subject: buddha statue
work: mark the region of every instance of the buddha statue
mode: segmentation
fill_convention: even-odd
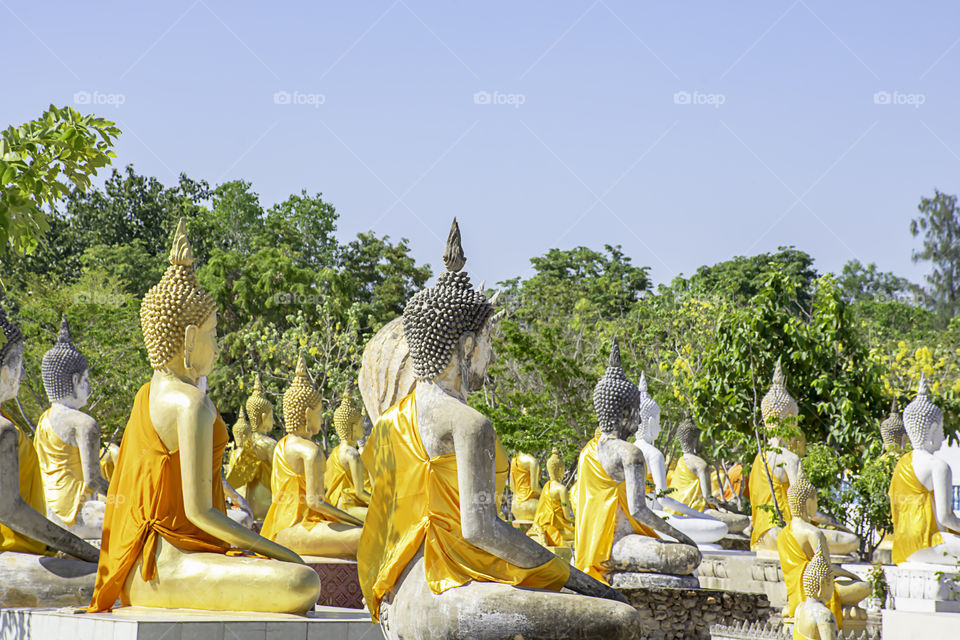
[[[538,506],[541,493],[540,482],[540,465],[538,460],[528,453],[518,452],[510,462],[510,481],[512,493],[511,510],[515,521],[527,524],[531,523]]]
[[[274,426],[273,406],[263,393],[260,375],[256,374],[251,395],[246,401],[245,412],[241,407],[241,412],[245,417],[235,425],[233,430],[235,447],[231,454],[226,479],[246,501],[249,505],[255,520],[264,520],[272,502],[272,497],[270,488],[272,463],[276,441],[268,435]]]
[[[722,521],[690,507],[673,497],[673,493],[663,494],[668,489],[667,472],[664,455],[654,444],[661,431],[660,419],[661,411],[658,404],[649,393],[645,375],[642,371],[638,387],[640,407],[634,443],[643,455],[647,473],[645,484],[647,506],[659,517],[665,519],[669,524],[685,534],[696,543],[707,549],[728,534],[728,528]]]
[[[418,292],[406,303],[402,322],[416,381],[413,390],[380,415],[368,440],[373,490],[358,555],[358,573],[365,600],[374,622],[380,621],[388,638],[470,638],[477,640],[512,638],[586,637],[633,638],[640,617],[617,592],[577,570],[497,516],[495,468],[498,457],[493,423],[466,403],[469,392],[480,387],[492,357],[491,334],[499,317],[483,293],[472,288],[462,268],[466,260],[461,247],[459,227],[454,219],[443,260],[446,269],[434,285]],[[400,362],[379,343],[376,348],[386,362]],[[598,597],[589,598],[559,591],[563,586],[574,592]],[[382,388],[388,396],[394,390],[389,382]]]
[[[750,517],[736,512],[733,508],[713,496],[711,489],[711,471],[707,463],[700,455],[700,430],[688,415],[679,425],[677,435],[681,448],[682,454],[672,475],[669,486],[675,490],[671,495],[677,500],[687,506],[723,522],[730,533],[742,533],[750,523]]]
[[[574,519],[569,492],[563,481],[565,469],[557,448],[553,448],[546,464],[549,479],[542,489],[533,519],[533,524],[528,535],[547,547],[559,547],[572,548],[574,537]]]
[[[587,444],[579,456],[578,466],[575,544],[575,565],[587,573],[614,586],[649,586],[650,577],[637,574],[667,574],[653,583],[662,586],[698,586],[698,580],[690,575],[700,563],[701,554],[693,540],[650,510],[645,500],[646,466],[642,452],[622,438],[636,430],[640,415],[640,391],[625,375],[621,368],[618,343],[614,341],[606,371],[595,387],[593,399],[601,433]],[[657,532],[676,541],[670,542],[661,539]]]
[[[283,396],[283,415],[286,434],[277,444],[274,453],[271,483],[273,500],[261,529],[263,535],[301,554],[320,557],[352,559],[356,557],[363,520],[335,507],[325,499],[324,476],[325,455],[321,447],[312,439],[322,428],[322,398],[312,385],[308,375],[304,353],[298,355],[294,379]]]
[[[768,431],[767,447],[762,456],[759,451],[753,463],[749,479],[749,486],[752,511],[751,550],[772,557],[776,555],[776,537],[783,525],[789,522],[792,517],[786,506],[786,492],[790,485],[796,481],[801,465],[801,457],[805,452],[805,440],[802,433],[787,442],[778,431],[778,427],[795,427],[799,412],[798,405],[787,389],[780,360],[777,360],[771,386],[761,402],[761,412],[765,427]],[[830,553],[834,555],[847,555],[859,547],[859,538],[825,515],[818,511],[811,514],[811,521],[831,526],[836,528],[821,530],[826,539]]]
[[[896,397],[894,397],[891,402],[890,414],[885,420],[881,422],[880,429],[884,452],[898,456],[903,453],[905,448],[904,443],[906,439],[906,433],[903,420],[899,411]]]
[[[42,477],[48,518],[82,538],[99,539],[102,531],[105,502],[94,497],[107,495],[109,483],[101,474],[100,455],[100,427],[96,420],[81,410],[87,403],[90,394],[89,365],[86,358],[72,343],[67,318],[63,316],[57,342],[42,358],[42,381],[51,405],[39,418],[34,442]]]
[[[834,579],[823,541],[818,541],[814,555],[804,568],[802,574],[803,601],[797,605],[792,636],[793,640],[834,640],[839,638],[839,621],[832,610],[826,604],[834,590]]]
[[[813,558],[818,548],[828,548],[828,541],[823,531],[811,522],[811,515],[817,512],[817,491],[808,481],[802,467],[799,468],[797,480],[787,489],[787,506],[791,514],[791,519],[777,535],[777,548],[789,602],[783,610],[784,619],[794,617],[798,605],[803,601],[802,576],[807,565]],[[834,579],[834,589],[825,601],[833,612],[838,626],[843,628],[843,608],[847,609],[848,615],[865,620],[865,612],[855,605],[871,594],[871,586],[854,574],[836,565],[831,565],[828,558],[827,564]]]
[[[327,462],[324,474],[324,484],[326,491],[326,499],[329,503],[361,520],[365,519],[370,498],[370,483],[358,447],[358,440],[364,435],[362,416],[354,404],[349,390],[344,392],[339,407],[334,411],[333,423],[340,442],[331,452]]]
[[[954,482],[950,466],[942,459],[933,455],[943,443],[943,414],[929,397],[926,379],[921,375],[916,397],[903,411],[903,423],[913,449],[901,456],[895,468],[888,492],[894,531],[893,536],[892,559],[895,564],[910,563],[925,563],[946,565],[955,567],[960,560],[960,519],[952,509],[952,489]]]
[[[147,292],[140,307],[141,324],[149,360],[155,374],[138,392],[124,432],[116,472],[108,493],[97,582],[89,612],[109,610],[119,596],[122,606],[303,613],[315,605],[320,591],[319,577],[297,554],[227,518],[220,467],[229,435],[220,414],[198,383],[211,372],[219,355],[216,303],[199,285],[193,268],[194,258],[181,218],[174,236],[169,265],[158,283]]]

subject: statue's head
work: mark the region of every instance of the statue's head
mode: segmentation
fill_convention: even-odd
[[[620,353],[617,340],[614,338],[608,363],[604,376],[600,379],[594,389],[593,400],[600,428],[603,433],[623,439],[636,430],[640,415],[640,392],[636,386],[627,379],[621,367]]]
[[[502,315],[494,313],[495,297],[489,301],[480,290],[472,288],[467,273],[461,271],[466,261],[461,244],[460,230],[454,218],[443,257],[446,272],[441,274],[435,284],[416,293],[406,304],[402,318],[404,335],[409,348],[415,376],[418,380],[437,380],[445,371],[452,372],[467,392],[482,387],[487,368],[493,359],[491,340],[493,327]]]
[[[185,373],[195,379],[208,375],[212,370],[219,353],[216,329],[216,304],[210,295],[200,287],[193,268],[194,256],[185,233],[185,225],[182,217],[178,224],[169,258],[170,263],[159,282],[150,289],[144,297],[140,312],[142,329],[151,366],[156,370],[171,366],[178,369],[182,367]]]
[[[645,377],[645,373],[641,372],[640,381],[638,387],[640,400],[639,409],[639,420],[636,437],[652,444],[660,434],[661,430],[660,420],[661,412],[659,405],[648,392],[647,382]]]
[[[41,375],[44,387],[50,402],[59,402],[78,409],[86,404],[90,394],[88,361],[72,342],[68,323],[65,314],[61,321],[60,329],[57,341],[51,349],[42,358]]]
[[[268,433],[274,428],[274,421],[273,406],[266,397],[263,392],[260,375],[258,372],[255,376],[253,388],[251,394],[246,402],[246,413],[253,430],[260,433]]]
[[[317,434],[322,426],[322,397],[314,388],[309,378],[304,355],[302,351],[298,357],[294,380],[283,396],[283,413],[285,430],[289,433],[307,434],[311,436]]]
[[[881,422],[880,429],[884,451],[898,451],[902,449],[903,445],[903,441],[906,433],[902,417],[898,409],[898,404],[895,396],[891,403],[891,407],[889,415],[885,420]]]
[[[818,509],[817,500],[817,491],[809,481],[801,464],[799,468],[796,482],[792,483],[787,491],[787,498],[788,508],[792,517],[802,519],[800,520],[809,521],[812,514],[816,513]]]
[[[677,438],[680,444],[682,452],[695,454],[699,452],[700,446],[700,431],[691,416],[686,416],[678,427]]]
[[[920,449],[932,452],[940,448],[944,438],[943,431],[943,413],[932,401],[928,395],[928,388],[925,376],[921,375],[916,396],[903,411],[903,425],[914,449]]]
[[[550,479],[555,482],[562,482],[565,471],[564,464],[558,453],[558,449],[554,447],[551,454],[546,463],[547,472]]]
[[[236,445],[240,448],[247,447],[252,444],[252,437],[253,429],[248,421],[247,414],[241,405],[237,421],[233,427],[232,431]]]
[[[361,412],[357,408],[348,389],[343,392],[340,404],[334,412],[333,419],[333,423],[340,442],[352,446],[356,446],[358,440],[362,438],[364,434],[363,424]]]
[[[0,401],[6,400],[15,397],[18,392],[23,366],[24,337],[19,328],[8,319],[4,311],[0,308],[0,328],[2,332],[3,342],[0,346]]]
[[[832,568],[823,545],[823,541],[818,539],[816,549],[812,558],[804,569],[802,576],[802,590],[805,598],[813,598],[822,602],[828,601],[833,594],[834,586],[834,578]]]
[[[761,411],[765,427],[772,428],[785,423],[794,423],[799,414],[798,405],[786,388],[784,375],[782,370],[779,358],[774,371],[771,387],[763,398],[761,404]]]

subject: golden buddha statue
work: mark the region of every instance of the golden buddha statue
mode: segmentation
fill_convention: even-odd
[[[792,518],[777,535],[777,547],[788,598],[788,603],[783,612],[785,618],[793,617],[798,606],[803,600],[802,576],[807,563],[811,561],[818,548],[828,548],[828,541],[823,531],[811,522],[811,515],[817,512],[817,490],[809,483],[801,466],[796,480],[787,491],[787,504]],[[825,601],[833,612],[839,627],[843,627],[843,607],[847,608],[848,615],[865,619],[865,613],[855,605],[871,594],[871,586],[854,574],[836,565],[830,565],[828,559],[828,565],[836,581],[832,594]]]
[[[553,448],[546,464],[549,480],[541,491],[536,511],[533,518],[533,525],[527,534],[547,547],[572,547],[574,540],[574,518],[571,507],[571,501],[567,487],[562,483],[565,469],[557,448]]]
[[[252,393],[246,402],[245,419],[234,426],[234,437],[235,447],[230,456],[226,479],[248,503],[256,520],[264,520],[272,502],[270,485],[273,455],[277,442],[267,434],[274,428],[273,406],[263,394],[260,375],[256,373]]]
[[[226,516],[221,471],[222,457],[229,435],[219,412],[197,383],[211,372],[219,354],[216,303],[199,285],[193,267],[194,259],[181,218],[174,236],[169,265],[158,284],[148,291],[141,306],[141,325],[154,377],[138,391],[124,434],[115,474],[108,496],[97,581],[89,612],[109,610],[119,596],[123,606],[302,613],[315,606],[320,590],[319,577],[291,550],[241,526]]]
[[[541,493],[540,482],[540,465],[538,460],[533,456],[520,451],[510,462],[510,482],[513,495],[511,502],[511,511],[516,521],[522,523],[529,523],[533,520],[538,504]]]
[[[324,474],[324,485],[326,492],[326,499],[329,503],[362,520],[366,517],[370,496],[370,482],[357,447],[358,440],[363,437],[363,424],[361,412],[355,407],[349,391],[345,391],[338,407],[334,412],[333,423],[340,442],[331,452],[327,462]]]
[[[309,380],[305,357],[302,351],[298,357],[294,380],[283,396],[283,415],[286,434],[277,444],[274,453],[271,487],[273,500],[262,527],[261,534],[304,555],[352,559],[356,557],[363,521],[333,506],[325,500],[324,473],[325,456],[320,446],[312,440],[322,426],[322,399]]]
[[[802,579],[803,601],[797,605],[792,636],[793,640],[834,640],[839,637],[840,620],[836,616],[833,610],[826,604],[834,592],[834,574],[825,550],[826,546],[822,539],[817,544],[814,554],[802,571]]]

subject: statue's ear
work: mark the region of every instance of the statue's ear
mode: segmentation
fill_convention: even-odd
[[[465,332],[460,338],[460,344],[462,349],[462,353],[467,356],[471,356],[477,344],[477,335],[473,332]]]
[[[75,396],[79,396],[79,390],[80,384],[84,374],[81,372],[72,374],[73,392]]]
[[[184,337],[183,350],[185,355],[192,352],[195,347],[197,338],[199,331],[199,327],[192,324],[186,327],[184,331]]]

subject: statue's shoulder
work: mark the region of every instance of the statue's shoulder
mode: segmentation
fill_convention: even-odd
[[[18,430],[14,423],[8,419],[4,415],[0,414],[0,435],[4,435],[8,432],[16,434]]]
[[[324,459],[325,455],[321,447],[315,442],[309,439],[293,434],[288,434],[286,441],[285,451],[293,456],[311,460],[319,458]]]

